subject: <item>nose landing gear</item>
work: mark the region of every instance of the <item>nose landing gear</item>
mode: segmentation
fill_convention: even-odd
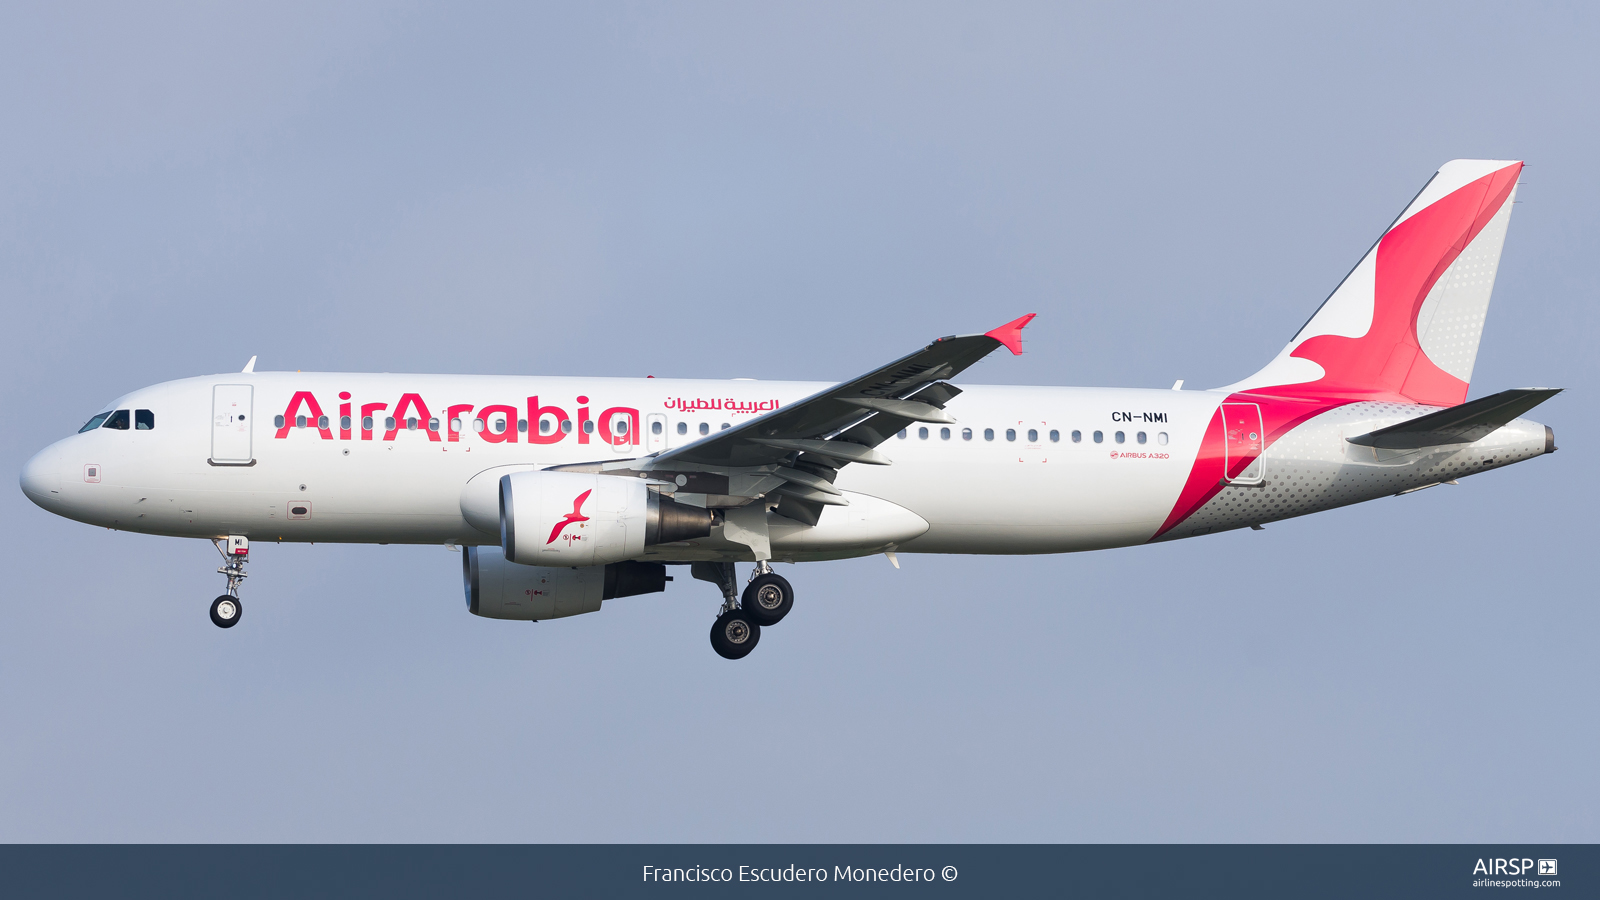
[[[217,597],[212,603],[210,609],[210,618],[215,625],[221,628],[229,628],[236,624],[242,614],[242,605],[238,598],[228,594],[224,594]]]
[[[224,558],[224,565],[216,571],[227,576],[227,592],[213,600],[210,609],[210,619],[218,628],[230,628],[237,624],[242,614],[242,604],[239,598],[239,588],[246,576],[245,568],[248,558],[248,541],[245,536],[231,535],[225,538],[212,541]]]
[[[715,652],[726,659],[739,659],[749,654],[759,641],[762,627],[775,625],[787,615],[793,604],[793,590],[787,580],[773,572],[768,561],[759,561],[741,598],[736,589],[736,574],[734,564],[729,562],[713,562],[693,563],[691,573],[694,578],[716,584],[724,595],[724,602],[711,629],[710,640]]]

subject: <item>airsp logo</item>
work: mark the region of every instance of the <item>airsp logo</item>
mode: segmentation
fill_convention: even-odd
[[[1473,875],[1505,875],[1518,876],[1525,875],[1534,865],[1534,860],[1526,858],[1518,859],[1493,858],[1495,859],[1479,859],[1473,871]],[[1556,874],[1556,859],[1540,859],[1538,863],[1538,874],[1542,876],[1552,876]]]

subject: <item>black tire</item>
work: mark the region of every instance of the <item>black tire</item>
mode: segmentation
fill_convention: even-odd
[[[741,597],[741,608],[752,621],[763,627],[778,624],[792,609],[794,596],[792,587],[786,579],[774,573],[769,573],[755,578],[748,584]]]
[[[226,594],[217,597],[210,606],[210,619],[218,628],[230,628],[237,624],[242,615],[242,603],[235,597]]]
[[[741,610],[733,610],[719,616],[712,627],[710,637],[713,648],[722,657],[728,659],[739,659],[749,654],[760,640],[760,626],[750,619],[748,615]]]

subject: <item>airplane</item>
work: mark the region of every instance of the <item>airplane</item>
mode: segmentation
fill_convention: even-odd
[[[1528,387],[1465,400],[1523,163],[1456,159],[1442,166],[1276,357],[1243,381],[1209,390],[963,385],[950,380],[1001,346],[1018,355],[1029,314],[982,334],[945,337],[854,379],[835,384],[746,380],[254,372],[254,356],[241,372],[170,381],[123,395],[28,461],[19,479],[26,496],[49,513],[112,529],[214,541],[228,588],[211,603],[211,621],[229,629],[242,619],[240,591],[252,542],[436,543],[461,551],[467,610],[492,619],[539,621],[595,612],[608,600],[661,592],[679,565],[721,592],[710,643],[726,659],[744,658],[793,609],[794,588],[772,565],[908,553],[1033,554],[1076,552],[1168,541],[1239,529],[1428,488],[1554,452],[1554,431],[1521,416],[1559,391]],[[754,564],[741,591],[735,564]]]

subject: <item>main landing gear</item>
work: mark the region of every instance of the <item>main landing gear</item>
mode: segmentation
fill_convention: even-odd
[[[224,565],[216,571],[227,576],[227,592],[215,598],[210,607],[210,619],[218,628],[230,628],[237,624],[242,615],[242,604],[239,598],[239,588],[246,576],[245,567],[248,557],[248,542],[245,536],[231,535],[225,538],[212,541],[224,558]]]
[[[740,598],[737,592],[734,563],[693,563],[691,573],[694,578],[716,584],[724,595],[724,603],[711,629],[710,640],[714,651],[726,659],[739,659],[749,654],[759,642],[762,627],[775,625],[785,617],[793,607],[793,590],[787,580],[773,572],[768,562],[761,560],[758,564]]]

